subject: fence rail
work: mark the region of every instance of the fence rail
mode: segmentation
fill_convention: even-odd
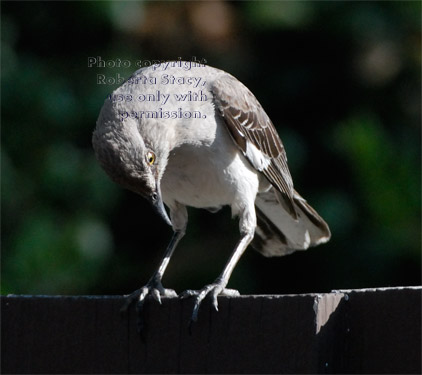
[[[421,373],[421,287],[405,287],[340,291],[324,294],[224,297],[219,298],[219,312],[214,311],[207,300],[201,307],[198,321],[189,333],[188,324],[192,308],[192,300],[164,299],[162,305],[150,300],[146,301],[144,313],[145,328],[141,337],[136,331],[136,314],[133,307],[124,317],[118,313],[125,299],[120,296],[1,296],[1,373],[102,373],[336,373]]]

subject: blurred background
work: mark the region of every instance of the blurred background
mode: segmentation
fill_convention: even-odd
[[[171,236],[171,230],[154,212],[146,201],[114,184],[98,166],[91,145],[91,135],[104,100],[118,85],[111,82],[117,74],[126,78],[138,68],[133,64],[139,60],[204,58],[208,64],[231,73],[248,86],[261,103],[277,128],[286,148],[295,187],[328,222],[332,231],[332,239],[328,244],[281,258],[265,258],[251,249],[243,255],[228,285],[243,294],[328,292],[333,289],[419,285],[421,280],[421,3],[416,1],[362,2],[253,1],[241,2],[210,1],[206,2],[1,2],[1,193],[2,223],[1,292],[29,294],[126,294],[145,284],[156,268]],[[237,220],[232,219],[228,207],[216,214],[190,208],[187,234],[178,247],[164,277],[163,284],[180,292],[188,288],[197,289],[214,280],[221,271],[239,237]],[[132,64],[128,69],[88,67],[88,57],[100,57],[104,60],[129,60]],[[97,84],[97,73],[111,78],[108,85]]]

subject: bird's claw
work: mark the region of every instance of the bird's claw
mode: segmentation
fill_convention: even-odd
[[[156,281],[152,280],[148,284],[133,292],[132,294],[128,295],[125,303],[121,309],[121,312],[126,312],[130,305],[136,302],[137,311],[141,311],[145,300],[148,295],[150,295],[157,301],[162,304],[161,297],[177,297],[177,293],[172,289],[165,289],[162,285],[160,281]]]
[[[195,297],[195,302],[191,318],[191,322],[196,322],[198,318],[199,307],[206,296],[210,294],[212,299],[212,304],[215,310],[218,311],[218,296],[231,296],[229,297],[239,296],[240,294],[237,290],[231,289],[226,289],[220,282],[216,282],[205,286],[205,287],[200,290],[187,290],[183,292],[180,296],[180,298],[184,298]]]
[[[146,298],[149,294],[157,301],[162,304],[161,297],[177,297],[177,293],[171,289],[165,289],[162,285],[160,280],[151,279],[145,286],[128,295],[125,303],[121,309],[121,313],[125,313],[128,309],[130,305],[136,302],[137,322],[137,329],[140,334],[143,332],[144,325],[143,312],[143,306]]]

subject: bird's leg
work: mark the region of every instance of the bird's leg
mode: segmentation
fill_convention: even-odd
[[[237,290],[229,289],[225,288],[234,269],[238,261],[253,238],[253,230],[251,234],[249,231],[243,234],[232,255],[225,267],[221,275],[211,284],[207,285],[202,289],[197,291],[195,290],[188,290],[180,294],[182,298],[193,296],[195,297],[195,303],[191,319],[191,321],[196,322],[198,317],[198,313],[201,303],[206,296],[211,293],[213,307],[218,311],[218,305],[217,296],[220,295],[231,296],[231,297],[240,295]]]
[[[129,306],[134,302],[137,301],[137,310],[142,311],[144,301],[147,295],[151,295],[161,304],[161,297],[178,297],[175,291],[171,289],[165,289],[162,285],[162,278],[172,255],[179,242],[185,233],[188,219],[186,207],[176,202],[174,202],[170,209],[170,214],[174,232],[173,236],[166,250],[160,265],[156,272],[153,275],[145,286],[137,290],[127,297],[127,301],[120,311],[126,311]]]
[[[140,312],[142,310],[143,304],[147,295],[151,295],[161,304],[161,297],[178,297],[175,291],[171,289],[165,289],[162,285],[161,280],[170,260],[171,257],[178,243],[185,233],[185,230],[176,230],[166,250],[160,265],[156,272],[155,272],[146,285],[137,290],[128,296],[125,304],[120,311],[126,311],[129,306],[134,302],[137,301],[137,308]]]
[[[193,312],[191,318],[191,322],[196,322],[198,317],[198,313],[201,303],[208,294],[211,294],[213,307],[218,311],[217,295],[235,296],[240,295],[237,290],[225,289],[231,275],[237,263],[249,244],[253,238],[256,226],[256,216],[254,202],[251,203],[251,204],[245,206],[240,216],[239,228],[240,227],[241,238],[237,244],[234,251],[220,276],[211,284],[207,285],[202,289],[198,291],[192,290],[188,290],[181,294],[182,298],[193,296],[195,297],[195,302]]]

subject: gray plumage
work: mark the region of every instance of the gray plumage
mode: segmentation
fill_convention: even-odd
[[[225,205],[231,206],[233,215],[238,215],[241,238],[223,272],[216,280],[199,291],[187,291],[182,296],[195,296],[196,302],[192,319],[196,320],[200,303],[208,294],[212,294],[213,304],[217,309],[217,296],[222,294],[235,295],[234,291],[225,288],[237,262],[249,243],[265,256],[281,256],[329,241],[330,235],[328,225],[294,189],[283,145],[271,121],[256,98],[246,87],[230,74],[211,67],[196,67],[188,71],[176,63],[164,71],[151,67],[141,69],[113,93],[114,100],[107,99],[100,113],[93,136],[93,146],[99,163],[114,181],[148,199],[167,222],[171,224],[175,233],[158,270],[144,287],[132,294],[128,301],[139,299],[142,304],[147,294],[151,294],[158,300],[163,296],[174,296],[175,292],[162,287],[161,280],[172,253],[185,232],[188,218],[186,206],[216,210]],[[178,101],[176,95],[190,91],[198,96],[189,96],[190,100]],[[164,74],[178,78],[182,84],[170,83],[162,79]],[[193,87],[194,77],[201,78],[199,87]],[[163,201],[170,210],[170,221],[163,205]]]

